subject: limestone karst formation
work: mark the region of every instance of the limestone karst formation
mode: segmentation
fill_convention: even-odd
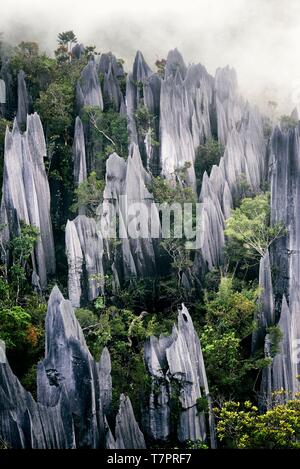
[[[225,222],[243,195],[245,187],[253,194],[259,193],[264,185],[269,184],[271,195],[271,224],[282,223],[286,230],[260,258],[258,283],[261,288],[257,316],[257,329],[249,342],[253,355],[262,350],[271,361],[263,370],[259,386],[263,404],[272,405],[272,392],[283,389],[282,402],[299,392],[300,367],[296,354],[300,336],[299,295],[300,263],[300,226],[298,219],[300,204],[300,124],[289,130],[276,126],[269,137],[265,131],[265,117],[239,95],[235,70],[228,67],[218,69],[213,77],[201,64],[186,64],[177,49],[169,52],[163,71],[153,72],[139,50],[136,55],[132,70],[126,73],[120,60],[110,53],[88,58],[76,78],[74,105],[76,111],[71,127],[70,178],[73,194],[97,167],[101,158],[99,136],[92,135],[92,123],[85,118],[88,109],[101,113],[112,112],[126,120],[128,133],[127,155],[120,155],[114,142],[103,166],[103,191],[94,195],[99,206],[93,215],[83,207],[71,212],[72,201],[67,198],[68,207],[58,207],[64,214],[59,218],[51,205],[54,189],[50,187],[44,160],[49,155],[41,119],[37,113],[30,114],[32,103],[24,71],[18,71],[14,104],[12,97],[14,90],[7,63],[3,61],[0,77],[0,115],[15,116],[12,128],[6,130],[0,222],[0,260],[8,267],[11,262],[11,240],[20,234],[24,225],[34,225],[40,233],[32,255],[32,283],[38,294],[48,296],[47,287],[55,275],[57,261],[64,265],[64,279],[68,300],[56,286],[51,291],[45,325],[45,356],[37,367],[37,400],[26,391],[6,361],[0,364],[0,438],[11,446],[19,448],[77,448],[142,449],[154,444],[169,444],[173,437],[181,444],[200,441],[216,448],[215,426],[210,393],[200,341],[187,308],[183,304],[171,335],[150,336],[144,344],[144,362],[151,389],[141,409],[142,418],[136,413],[128,395],[121,393],[118,411],[112,412],[112,364],[109,350],[104,346],[98,362],[92,357],[73,309],[84,307],[106,293],[109,280],[114,293],[131,280],[159,277],[162,262],[159,247],[161,232],[161,219],[151,184],[154,176],[189,189],[199,203],[200,223],[197,227],[200,241],[188,272],[183,272],[178,281],[178,288],[198,288],[207,272],[224,265]],[[220,144],[222,154],[218,162],[202,174],[201,189],[197,188],[197,168],[198,148],[212,138]],[[277,353],[272,357],[272,328],[277,324],[282,334]],[[69,61],[80,61],[85,55],[84,45],[75,44]],[[63,233],[63,256],[55,251],[55,229]],[[128,207],[142,203],[137,223],[132,224]],[[174,398],[179,407],[175,428],[172,407]],[[198,408],[202,398],[208,403],[207,413]],[[56,225],[53,235],[52,218]]]
[[[27,116],[26,131],[22,134],[15,119],[12,131],[6,130],[1,210],[0,219],[4,227],[0,234],[3,248],[1,255],[5,258],[5,262],[9,262],[9,242],[12,237],[17,235],[20,231],[22,223],[35,226],[40,232],[33,257],[34,272],[42,289],[47,285],[47,276],[55,273],[55,258],[51,216],[50,211],[50,193],[48,180],[44,164],[44,158],[46,154],[46,145],[42,125],[37,113]]]
[[[0,438],[15,448],[97,448],[120,449],[141,449],[146,448],[145,438],[135,418],[129,397],[121,394],[118,413],[115,418],[115,426],[112,432],[108,422],[111,418],[112,387],[110,354],[107,348],[103,349],[99,362],[93,359],[86,344],[82,330],[77,320],[69,300],[65,300],[59,289],[55,285],[49,298],[45,327],[46,338],[45,345],[45,357],[37,366],[37,402],[23,387],[12,371],[7,360],[0,360]],[[175,326],[171,337],[165,339],[162,349],[159,345],[159,341],[153,337],[145,348],[146,360],[151,378],[156,379],[160,364],[167,360],[170,380],[164,377],[169,386],[176,386],[180,390],[180,397],[183,407],[178,426],[179,441],[207,439],[207,426],[204,415],[197,413],[196,403],[202,392],[209,396],[207,381],[200,343],[187,310],[183,305],[178,317],[178,327]],[[149,417],[151,437],[158,441],[165,440],[170,432],[170,414],[168,396],[164,403],[164,412],[158,407],[153,407],[153,390],[150,399]],[[215,444],[213,419],[209,420],[209,432],[212,448]]]
[[[283,223],[287,230],[284,236],[277,240],[271,250],[271,265],[277,266],[277,274],[272,288],[270,281],[271,273],[268,274],[268,281],[264,275],[263,285],[270,299],[263,309],[265,321],[275,324],[275,307],[278,312],[279,320],[278,324],[282,333],[282,338],[279,353],[275,356],[271,365],[264,371],[262,383],[262,391],[269,405],[272,401],[272,391],[285,390],[284,398],[294,396],[299,390],[299,375],[300,371],[299,350],[300,325],[299,312],[300,301],[299,292],[299,252],[300,241],[299,234],[299,196],[300,168],[299,164],[300,158],[300,128],[299,123],[295,128],[285,131],[276,126],[273,132],[270,147],[270,161],[271,205],[271,215],[273,224]],[[270,356],[270,338],[267,334],[265,347],[267,356]]]
[[[172,396],[177,393],[181,404],[181,409],[177,429],[178,439],[182,442],[188,440],[193,441],[200,440],[205,441],[209,434],[210,446],[214,449],[216,445],[215,436],[214,421],[211,407],[209,412],[209,422],[206,422],[205,414],[197,409],[197,401],[204,395],[211,406],[208,385],[200,342],[195,331],[191,317],[186,307],[183,304],[178,316],[178,326],[174,325],[172,336],[158,338],[151,336],[145,346],[145,361],[152,380],[148,411],[145,417],[147,430],[153,439],[168,440],[171,432],[171,418],[170,401]]]

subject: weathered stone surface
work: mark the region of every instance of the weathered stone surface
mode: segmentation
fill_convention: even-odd
[[[19,232],[21,222],[35,226],[39,229],[40,235],[36,244],[33,265],[39,277],[42,288],[46,287],[47,275],[55,273],[55,258],[51,219],[50,214],[50,194],[48,181],[43,160],[46,155],[46,148],[42,125],[39,117],[36,113],[27,117],[27,130],[22,135],[15,120],[12,132],[7,129],[5,141],[5,149],[1,212],[2,223],[8,224],[3,235],[6,242]]]
[[[143,167],[140,156],[138,146],[133,144],[126,162],[115,153],[108,158],[106,166],[106,184],[103,196],[104,200],[101,213],[100,228],[104,232],[109,233],[109,228],[112,224],[114,216],[117,214],[119,222],[119,230],[121,257],[121,264],[116,265],[118,276],[117,283],[123,278],[127,279],[133,276],[142,276],[154,274],[156,268],[155,253],[155,239],[150,238],[151,228],[153,233],[160,233],[160,224],[157,210],[154,210],[152,220],[149,218],[150,208],[153,201],[153,197],[149,192],[146,186],[146,182],[149,176]],[[113,263],[114,255],[107,242],[106,247],[109,257]],[[144,210],[135,211],[140,205],[133,204],[143,204]],[[130,223],[133,214],[135,217],[135,221]]]
[[[122,65],[118,63],[116,57],[110,53],[105,54],[101,54],[100,59],[98,66],[98,71],[103,77],[103,99],[106,106],[113,104],[116,111],[120,111],[122,106],[124,105],[124,98],[121,91],[120,84],[120,79],[125,77]]]
[[[38,402],[35,402],[30,393],[26,392],[18,380],[13,374],[6,360],[0,362],[0,439],[13,448],[59,449],[70,448],[123,448],[128,449],[145,448],[145,440],[135,419],[129,398],[121,394],[119,411],[116,420],[116,442],[110,430],[106,417],[111,411],[111,397],[112,393],[110,356],[108,350],[104,347],[99,363],[95,362],[88,349],[80,326],[76,318],[70,301],[64,299],[58,288],[54,287],[50,295],[46,320],[45,359],[38,364],[37,379],[37,388]]]
[[[227,66],[227,67],[217,69],[215,77],[215,86],[217,123],[218,139],[221,144],[225,145],[227,141],[227,137],[231,130],[236,129],[238,124],[241,122],[242,118],[244,103],[241,97],[238,96],[238,91],[237,78],[235,70]]]
[[[45,405],[52,405],[59,394],[64,391],[68,397],[69,404],[73,417],[76,444],[76,448],[85,447],[95,448],[103,445],[104,431],[104,419],[100,396],[98,367],[88,349],[81,329],[76,319],[71,303],[64,299],[58,288],[54,287],[49,299],[46,323],[45,359],[38,365],[38,400]]]
[[[212,168],[210,176],[203,175],[202,187],[199,199],[203,204],[203,217],[200,228],[200,234],[203,238],[202,247],[197,254],[195,260],[195,270],[200,277],[208,270],[219,265],[222,261],[222,251],[224,244],[224,223],[230,214],[234,199],[238,201],[241,196],[243,184],[247,184],[252,193],[260,192],[260,186],[265,174],[266,146],[262,129],[262,119],[258,111],[247,106],[243,110],[241,125],[237,128],[233,127],[227,135],[227,141],[223,157],[221,157],[219,165]]]
[[[159,174],[159,148],[156,142],[159,140],[159,123],[160,101],[160,87],[161,81],[158,75],[154,74],[146,62],[141,52],[138,51],[135,58],[132,73],[128,74],[126,90],[126,102],[130,142],[138,145],[143,164],[151,172],[156,175]],[[148,110],[150,118],[148,124],[144,121],[142,131],[139,127],[136,117],[137,112],[144,107]]]
[[[299,216],[300,198],[299,194],[300,174],[300,123],[293,129],[283,130],[278,127],[274,129],[271,140],[270,157],[271,205],[271,222],[283,224],[288,230],[287,234],[274,242],[271,251],[271,263],[276,270],[275,280],[273,289],[277,299],[283,297],[280,320],[278,324],[283,334],[280,350],[273,360],[272,364],[265,371],[262,382],[261,392],[263,396],[267,396],[270,402],[271,392],[281,388],[285,391],[284,398],[290,398],[300,389],[298,377],[300,372],[300,366],[296,351],[300,335],[300,320],[299,316],[300,302],[299,289],[300,267],[300,233]],[[269,352],[268,343],[270,339],[266,336],[266,351],[267,357]]]
[[[6,102],[6,85],[4,80],[2,79],[0,79],[0,104],[5,104]]]
[[[111,361],[109,352],[107,348],[108,347],[104,347],[100,358],[99,365],[99,376],[100,398],[101,401],[103,412],[108,415],[111,409],[112,393],[112,389],[111,366]]]
[[[25,124],[27,119],[27,115],[29,111],[29,99],[25,78],[25,73],[21,70],[18,74],[18,105],[17,114],[16,118],[19,125]]]
[[[13,373],[8,363],[0,363],[0,439],[13,448],[30,448],[34,449],[59,448],[63,449],[75,447],[75,442],[72,418],[65,396],[59,395],[56,405],[49,407],[43,405],[35,402],[30,393],[25,390]]]
[[[271,364],[263,369],[262,375],[260,400],[263,407],[270,407],[275,402],[284,402],[293,396],[293,394],[296,390],[294,386],[292,352],[292,334],[292,320],[289,308],[285,296],[283,296],[280,319],[278,325],[282,335],[278,352],[273,359]],[[265,342],[265,356],[271,358],[270,339],[269,335],[266,335]],[[279,391],[278,395],[271,394],[277,391]]]
[[[259,285],[262,290],[259,300],[259,310],[257,318],[257,329],[254,331],[252,341],[252,352],[255,353],[259,347],[262,347],[267,328],[275,324],[275,316],[274,301],[272,283],[270,261],[269,252],[267,251],[265,255],[261,258],[260,262],[259,271]]]
[[[79,184],[84,181],[87,177],[87,167],[86,160],[85,143],[84,132],[82,122],[79,116],[77,116],[75,122],[74,138],[73,149],[74,171],[74,180],[75,184]]]
[[[97,70],[95,62],[91,59],[81,72],[81,76],[78,82],[77,87],[77,105],[78,109],[82,109],[82,107],[87,106],[93,106],[98,107],[103,111],[103,101],[101,89],[98,78]]]
[[[122,394],[120,397],[120,405],[118,413],[116,419],[116,427],[115,431],[116,439],[116,449],[145,449],[146,447],[144,437],[135,419],[131,403],[129,397]]]
[[[67,222],[66,231],[66,250],[68,261],[68,283],[69,299],[74,307],[79,307],[82,301],[91,301],[98,297],[103,287],[104,280],[103,257],[103,242],[100,231],[97,228],[96,222],[93,218],[89,218],[84,215],[79,215],[75,220]]]
[[[171,433],[170,408],[170,397],[179,399],[182,408],[177,426],[178,439],[183,442],[189,440],[195,441],[199,439],[203,441],[207,440],[207,424],[203,413],[197,411],[197,400],[203,396],[207,397],[210,410],[211,406],[208,386],[200,341],[194,329],[193,322],[187,310],[183,304],[178,316],[178,325],[174,326],[172,335],[168,338],[157,339],[152,336],[145,345],[145,361],[149,372],[152,378],[152,386],[149,403],[149,415],[146,424],[147,431],[152,438],[163,441],[168,439]],[[209,426],[210,447],[215,447],[215,434],[213,418],[210,411]]]
[[[74,58],[79,59],[84,55],[85,49],[84,45],[80,43],[80,44],[78,43],[73,46],[71,51],[73,59]]]

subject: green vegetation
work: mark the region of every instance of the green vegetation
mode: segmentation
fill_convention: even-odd
[[[229,257],[236,257],[237,261],[243,259],[258,259],[264,256],[273,242],[285,234],[286,230],[281,223],[270,226],[270,198],[269,193],[263,193],[251,198],[247,197],[242,200],[240,207],[236,208],[226,222],[226,226],[225,233],[228,238],[228,243],[227,247],[229,251]]]
[[[121,392],[128,393],[131,397],[135,411],[139,416],[140,410],[140,401],[148,390],[148,385],[145,368],[143,360],[143,345],[146,338],[161,331],[161,326],[157,317],[144,312],[138,315],[127,309],[120,310],[112,305],[103,310],[92,312],[88,310],[84,310],[80,309],[76,311],[76,315],[82,327],[91,351],[97,359],[100,357],[103,347],[107,346],[110,352],[112,364],[112,377],[114,385],[113,390],[113,411],[116,412],[119,404],[119,397]]]
[[[259,369],[268,364],[261,356],[256,359],[250,358],[250,353],[245,347],[245,343],[256,327],[254,320],[258,307],[257,301],[260,291],[256,288],[238,288],[231,277],[222,277],[217,292],[206,292],[204,305],[206,314],[204,327],[200,335],[206,367],[212,394],[216,397],[228,398],[233,395],[237,396],[251,391],[249,380],[249,370]]]
[[[32,291],[30,283],[32,269],[31,264],[31,255],[39,235],[38,231],[35,227],[23,224],[19,235],[14,237],[10,242],[11,254],[11,261],[7,268],[4,264],[0,265],[0,339],[5,341],[8,358],[12,367],[22,381],[26,380],[27,387],[35,396],[36,384],[36,376],[30,372],[43,355],[44,343],[44,321],[46,309],[46,302]]]
[[[96,160],[96,170],[98,178],[103,178],[105,174],[105,166],[106,160],[111,153],[115,152],[120,156],[127,159],[128,151],[128,142],[127,119],[111,108],[104,112],[102,112],[98,107],[86,106],[83,111],[82,121],[90,124],[89,125],[91,130],[87,144],[89,148],[93,148]]]
[[[102,201],[102,197],[104,188],[104,180],[98,180],[95,172],[92,172],[85,181],[79,184],[75,191],[76,202],[72,206],[72,211],[76,212],[81,209],[84,209],[87,215],[94,216],[96,215],[96,211],[99,205]]]
[[[203,175],[205,171],[209,174],[211,169],[213,165],[217,165],[219,162],[224,150],[223,146],[215,139],[211,138],[204,143],[199,146],[196,153],[195,164],[195,170],[197,182],[197,189],[199,190],[201,186],[202,180]]]
[[[222,445],[226,447],[244,449],[248,448],[285,449],[300,449],[300,403],[299,398],[289,401],[287,404],[277,405],[263,414],[260,414],[257,407],[247,400],[243,405],[239,402],[225,402],[220,410],[216,408],[217,418],[217,433]]]
[[[188,307],[201,341],[212,401],[219,404],[216,413],[218,438],[223,447],[246,448],[298,448],[300,439],[299,430],[299,401],[295,399],[284,405],[278,403],[264,414],[257,411],[258,378],[262,368],[270,364],[278,350],[282,335],[278,326],[268,327],[271,357],[266,359],[262,353],[251,357],[251,336],[256,327],[255,321],[261,292],[257,286],[259,261],[274,242],[287,232],[282,224],[270,226],[270,197],[267,192],[254,196],[245,175],[240,175],[239,186],[242,201],[234,200],[235,208],[226,223],[225,263],[221,270],[213,270],[200,279],[195,278],[195,251],[189,249],[186,237],[158,240],[155,246],[159,259],[156,272],[150,277],[123,280],[119,289],[115,288],[111,271],[97,281],[105,283],[105,291],[93,303],[89,303],[75,313],[81,325],[89,347],[95,358],[99,359],[103,348],[107,346],[111,354],[113,387],[113,414],[117,411],[120,392],[130,395],[137,418],[140,418],[140,405],[148,396],[151,380],[146,372],[143,357],[143,344],[150,335],[169,335],[176,320],[178,307],[183,301]],[[67,266],[64,241],[66,220],[79,210],[94,218],[103,196],[106,160],[113,151],[126,160],[128,153],[127,119],[116,111],[112,103],[104,103],[104,110],[89,106],[81,110],[87,154],[88,178],[74,188],[72,161],[74,122],[78,111],[76,107],[76,85],[82,70],[91,56],[96,53],[94,46],[88,46],[80,59],[73,58],[71,50],[77,39],[73,31],[59,33],[54,59],[41,52],[37,43],[24,42],[9,50],[9,71],[12,77],[12,93],[16,101],[17,75],[20,69],[24,70],[32,108],[40,114],[46,136],[47,152],[45,163],[51,191],[51,216],[54,230],[57,266],[57,280],[65,294],[67,282]],[[0,271],[0,339],[5,340],[9,361],[14,371],[29,391],[36,393],[36,366],[44,352],[44,323],[48,291],[44,292],[45,298],[33,292],[31,284],[32,254],[40,234],[35,227],[22,224],[20,233],[10,240],[10,257],[8,265],[3,262],[6,246],[0,245],[1,256]],[[197,197],[187,182],[189,163],[174,172],[172,182],[160,177],[152,177],[148,188],[157,204],[196,203]],[[148,135],[153,146],[158,147],[158,117],[150,113],[144,104],[142,83],[138,83],[139,104],[134,115],[140,143]],[[198,190],[200,190],[204,171],[209,174],[213,165],[218,164],[224,149],[213,137],[198,147],[196,154],[195,168]],[[171,378],[171,415],[174,430],[181,410],[179,382]],[[13,101],[10,112],[0,119],[0,185],[3,172],[3,149],[6,126],[11,126],[16,105]],[[121,254],[120,241],[113,241],[110,251],[118,264]],[[289,116],[281,116],[282,129],[292,129],[297,123]],[[208,413],[208,400],[204,397],[197,400],[197,411]],[[185,444],[188,449],[205,449],[207,444],[198,441]],[[164,77],[166,62],[163,58],[156,62],[158,74]],[[126,91],[126,79],[122,76],[119,80],[122,92]],[[171,213],[171,233],[174,234],[174,213]],[[269,122],[265,124],[266,137],[270,134]],[[195,227],[195,212],[190,223]],[[172,444],[177,444],[174,431]],[[174,71],[178,70],[179,64],[175,64]]]
[[[145,138],[147,134],[150,135],[150,143],[154,146],[158,146],[159,142],[155,140],[155,117],[148,109],[145,105],[140,105],[137,109],[134,115],[136,121],[138,134],[143,138]]]

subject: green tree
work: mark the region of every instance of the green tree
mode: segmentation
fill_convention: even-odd
[[[89,216],[96,216],[96,211],[99,205],[102,201],[103,192],[105,183],[104,180],[99,180],[95,172],[91,172],[87,179],[78,185],[75,191],[76,202],[72,206],[72,211],[76,212],[80,209],[84,208]]]
[[[71,84],[65,81],[63,82],[52,82],[46,90],[41,92],[36,104],[36,109],[40,116],[44,125],[46,126],[46,135],[55,135],[62,136],[67,143],[68,135],[68,131],[72,123],[73,117],[73,101],[74,93]]]
[[[155,117],[148,109],[145,105],[140,105],[137,109],[134,114],[136,122],[138,133],[144,139],[149,132],[150,138],[151,145],[156,146],[160,144],[155,139]]]
[[[235,242],[243,250],[239,254],[240,258],[243,255],[251,259],[256,259],[264,256],[273,242],[284,235],[286,231],[282,223],[270,225],[270,198],[269,193],[263,193],[251,198],[246,198],[242,200],[240,207],[233,210],[231,216],[227,219],[225,233],[229,240]]]
[[[89,124],[91,130],[87,144],[88,146],[96,148],[96,168],[97,176],[102,178],[105,174],[105,164],[106,160],[111,153],[115,152],[120,156],[127,159],[128,151],[128,138],[127,121],[126,117],[122,116],[112,108],[107,109],[104,113],[99,108],[91,106],[85,106],[83,111],[82,120]]]
[[[12,264],[9,269],[9,279],[12,285],[15,289],[16,303],[18,303],[20,294],[26,288],[28,271],[30,270],[30,262],[32,254],[33,254],[34,246],[39,236],[39,231],[36,227],[22,223],[20,234],[13,238],[10,243],[10,247],[12,259]]]
[[[300,403],[299,398],[291,400],[285,404],[275,406],[263,414],[259,414],[257,407],[247,400],[243,405],[239,402],[225,402],[220,409],[216,409],[217,421],[217,434],[221,443],[226,447],[243,449],[248,448],[273,449],[300,449]]]
[[[75,34],[71,29],[70,31],[68,31],[62,32],[58,34],[58,39],[57,39],[59,46],[56,52],[56,55],[59,60],[63,62],[63,55],[67,59],[71,60],[71,51],[73,44],[77,43],[77,38]]]
[[[20,70],[24,70],[26,77],[26,83],[33,102],[33,106],[35,109],[35,104],[41,91],[45,91],[54,78],[57,65],[55,60],[49,57],[44,53],[40,53],[38,44],[31,42],[22,42],[16,47],[15,47],[10,58],[10,67],[15,84],[17,80],[17,75]]]
[[[203,353],[211,391],[215,397],[237,395],[249,392],[252,384],[249,375],[250,370],[259,370],[271,362],[262,358],[250,358],[245,343],[257,326],[253,319],[258,308],[257,300],[259,295],[259,289],[244,288],[237,290],[231,277],[222,277],[219,287],[218,292],[206,292],[204,298],[204,304],[206,324],[200,334]]]
[[[224,149],[222,145],[215,139],[212,138],[207,140],[204,144],[201,144],[198,148],[196,152],[195,163],[195,171],[197,182],[197,186],[198,190],[200,189],[203,175],[205,171],[209,173],[213,165],[218,164],[223,153]]]

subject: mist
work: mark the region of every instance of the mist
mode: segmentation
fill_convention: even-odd
[[[41,49],[51,54],[57,45],[56,39],[59,32],[72,29],[76,33],[78,40],[86,45],[95,45],[100,53],[111,50],[118,57],[124,58],[127,70],[131,68],[136,50],[141,49],[149,65],[153,67],[156,60],[165,57],[170,49],[177,47],[183,55],[186,63],[202,63],[210,73],[214,74],[216,68],[230,65],[236,69],[241,93],[247,98],[258,104],[263,111],[267,111],[267,104],[270,100],[278,102],[278,113],[289,113],[296,107],[300,110],[300,63],[298,51],[300,32],[300,2],[296,0],[244,0],[163,0],[141,1],[131,0],[111,0],[107,2],[96,0],[75,1],[65,0],[53,0],[47,3],[30,0],[11,0],[4,5],[3,0],[0,15],[0,29],[3,33],[5,40],[15,45],[24,40],[38,41]]]

